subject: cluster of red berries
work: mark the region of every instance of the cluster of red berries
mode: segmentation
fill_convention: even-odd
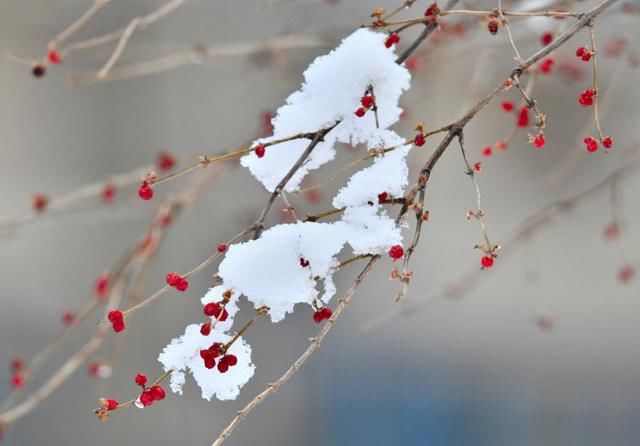
[[[316,310],[313,314],[313,319],[315,323],[320,323],[325,320],[327,320],[331,317],[333,313],[331,309],[327,307],[323,307],[323,308]]]
[[[207,317],[212,317],[221,322],[226,321],[228,317],[228,313],[224,306],[220,303],[216,302],[210,302],[203,307],[203,312]]]
[[[360,102],[362,106],[360,107],[355,111],[355,115],[358,117],[362,117],[366,115],[367,110],[375,108],[375,98],[371,95],[367,94],[360,99]]]
[[[11,361],[10,368],[12,373],[11,378],[11,385],[13,389],[20,389],[24,386],[26,381],[24,373],[24,362],[22,358],[16,357]]]
[[[494,256],[491,254],[487,254],[481,258],[481,265],[483,269],[487,269],[492,267],[494,262]]]
[[[593,152],[597,151],[599,146],[598,144],[598,140],[590,136],[583,139],[583,143],[584,142],[586,150],[589,152]],[[612,148],[613,141],[611,136],[605,136],[601,142],[604,148],[608,150]]]
[[[590,61],[590,60],[592,56],[592,52],[586,47],[581,47],[576,50],[576,56],[581,59],[581,60],[586,62]]]
[[[168,273],[166,276],[166,283],[177,290],[183,292],[187,290],[189,286],[188,281],[183,277],[175,273]]]
[[[403,257],[404,255],[404,250],[402,246],[400,245],[392,245],[388,252],[389,255],[394,261],[399,259]]]
[[[581,93],[578,97],[578,101],[580,105],[584,107],[588,107],[592,106],[594,102],[594,98],[597,94],[595,90],[593,88],[589,88]]]
[[[124,313],[120,310],[113,310],[108,313],[107,318],[111,322],[113,330],[117,333],[124,331],[126,327],[124,321]]]
[[[154,193],[153,189],[150,184],[146,181],[143,181],[139,187],[138,192],[139,197],[142,199],[147,201],[152,199],[154,195]]]
[[[395,44],[399,43],[400,41],[400,37],[397,33],[393,32],[386,38],[385,43],[384,42],[386,48],[389,48]]]
[[[264,144],[259,144],[254,150],[255,155],[259,158],[265,157],[264,156],[266,152],[266,148]]]
[[[200,355],[204,362],[204,364],[207,369],[213,369],[216,365],[216,358],[222,356],[217,362],[217,368],[220,373],[226,373],[230,367],[237,365],[237,357],[232,354],[224,354],[225,347],[223,343],[215,342],[208,349],[200,350]]]
[[[166,395],[165,391],[162,387],[158,385],[154,385],[149,388],[146,387],[147,379],[146,375],[140,373],[135,376],[134,382],[138,385],[141,386],[143,390],[139,397],[139,400],[143,407],[151,406],[155,401],[159,401],[164,399]]]
[[[554,59],[550,57],[549,57],[542,60],[539,65],[539,71],[543,74],[550,74],[552,70],[554,63]]]

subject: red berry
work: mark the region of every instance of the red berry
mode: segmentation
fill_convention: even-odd
[[[154,194],[154,192],[151,186],[145,181],[143,181],[139,188],[138,193],[139,197],[144,200],[151,200]]]
[[[24,366],[24,361],[23,359],[19,357],[14,357],[16,358],[13,358],[10,365],[10,369],[15,372],[21,370]]]
[[[598,143],[597,140],[591,137],[587,137],[582,141],[585,143],[586,149],[589,152],[593,152],[597,151],[598,147]]]
[[[424,15],[427,17],[433,16],[437,16],[440,12],[440,10],[437,4],[438,3],[432,3],[425,11]]]
[[[146,407],[152,405],[155,399],[151,389],[146,389],[140,394],[139,399],[143,406]]]
[[[581,58],[587,50],[585,47],[579,47],[576,51],[576,56]]]
[[[307,260],[301,257],[299,261],[300,262],[300,266],[304,268],[308,267],[310,264],[311,263]]]
[[[501,105],[503,110],[506,112],[510,112],[514,109],[514,105],[513,102],[509,101],[503,101]]]
[[[96,362],[91,363],[88,367],[88,372],[90,376],[94,377],[98,377],[100,374],[100,372],[102,365],[101,363],[96,361]]]
[[[548,57],[550,58],[543,59],[539,66],[540,72],[544,74],[548,74],[551,73],[551,72],[554,62],[553,58]]]
[[[237,360],[238,361],[236,356],[232,354],[227,354],[225,357],[227,358],[227,362],[229,365],[230,366],[234,366],[237,364]]]
[[[13,389],[21,389],[25,384],[25,379],[24,377],[21,373],[17,372],[11,376],[11,385]]]
[[[102,198],[105,203],[107,203],[111,202],[114,198],[116,194],[116,187],[112,184],[107,184],[103,187],[102,194]]]
[[[580,94],[578,98],[578,101],[581,106],[586,107],[593,105],[593,99],[596,94],[594,90],[592,89],[587,89]]]
[[[426,141],[426,140],[425,136],[421,133],[420,133],[416,135],[414,139],[414,144],[419,147],[424,145]]]
[[[533,143],[535,147],[539,149],[543,147],[545,143],[545,139],[544,134],[540,133],[533,139]]]
[[[209,323],[204,323],[201,325],[200,332],[203,336],[208,336],[211,332],[211,324]]]
[[[582,55],[581,59],[586,62],[588,62],[591,58],[592,54],[590,52],[586,52]]]
[[[366,111],[366,109],[362,107],[360,107],[355,111],[355,115],[358,117],[363,117],[365,115]]]
[[[379,203],[383,203],[387,200],[388,196],[387,192],[383,192],[379,194],[378,195],[378,201]]]
[[[481,162],[476,162],[473,167],[475,172],[481,172]]]
[[[158,385],[155,385],[150,388],[151,393],[156,401],[159,401],[164,399],[166,395],[165,391],[162,387]]]
[[[113,310],[109,312],[107,316],[109,321],[112,322],[122,321],[124,318],[123,312],[119,310]]]
[[[43,212],[46,208],[48,204],[48,198],[43,194],[38,193],[33,195],[31,199],[32,201],[32,205],[33,209],[37,212]]]
[[[360,101],[363,107],[368,109],[373,107],[375,102],[374,99],[374,97],[370,95],[366,95],[362,97]]]
[[[52,64],[57,64],[61,63],[62,59],[60,54],[58,51],[54,50],[50,50],[47,55],[48,61]]]
[[[523,105],[520,109],[518,116],[517,122],[517,126],[520,127],[527,127],[529,124],[529,111],[527,107]]]
[[[145,386],[147,382],[147,378],[145,374],[140,373],[136,375],[134,380],[135,384],[136,384],[143,387]]]
[[[400,245],[393,245],[389,250],[388,254],[394,261],[404,256],[404,250],[402,246]]]
[[[125,330],[126,327],[123,321],[117,321],[112,323],[112,327],[114,331],[114,332],[119,333]]]
[[[320,310],[324,319],[330,319],[333,313],[331,309],[329,307],[325,307]]]
[[[492,255],[486,255],[481,258],[481,264],[483,268],[491,268],[494,262],[494,259]]]
[[[166,276],[165,280],[168,286],[175,287],[178,283],[180,279],[180,275],[173,273],[168,273]]]
[[[183,292],[187,290],[189,286],[189,284],[187,280],[183,278],[180,278],[180,279],[176,286],[175,287],[178,291]]]
[[[389,48],[400,41],[400,36],[396,33],[394,32],[387,37],[385,41],[385,48]]]
[[[315,323],[319,323],[322,322],[323,318],[322,311],[320,310],[318,310],[313,313],[313,319]]]
[[[487,25],[488,31],[489,31],[491,35],[493,35],[497,34],[499,26],[499,22],[497,19],[493,18],[488,21]]]
[[[602,145],[607,149],[611,149],[612,145],[613,145],[613,141],[611,136],[607,136],[602,139]]]
[[[217,248],[217,251],[221,253],[225,251],[226,251],[227,247],[226,244],[219,244]]]
[[[486,146],[482,151],[482,155],[486,157],[488,157],[492,155],[493,154],[493,150],[492,147],[488,146]]]
[[[220,373],[225,373],[228,371],[229,367],[229,365],[227,361],[225,360],[226,356],[219,361],[218,360],[217,368]]]
[[[32,73],[34,77],[38,78],[42,78],[46,73],[46,69],[44,65],[40,64],[36,64],[32,69]]]
[[[97,297],[101,299],[105,297],[107,293],[109,285],[109,275],[103,274],[97,278],[94,287],[94,291]]]
[[[105,409],[110,411],[114,410],[118,407],[118,403],[116,400],[112,399],[108,399],[104,401],[104,407]]]
[[[553,34],[549,32],[545,32],[541,37],[541,44],[544,46],[546,46],[552,43],[553,39]]]
[[[168,152],[164,151],[159,153],[158,154],[156,160],[156,165],[158,169],[162,171],[166,171],[170,170],[174,168],[176,164],[176,160],[174,156]]]
[[[219,321],[224,322],[228,318],[228,314],[227,310],[222,307],[219,303],[212,302],[205,305],[203,311],[206,316],[213,317]]]
[[[69,326],[73,324],[75,320],[75,313],[71,311],[65,311],[62,316],[62,322],[65,326]]]
[[[627,283],[628,282],[632,279],[634,275],[634,271],[633,267],[629,265],[626,265],[620,269],[617,276],[619,281],[623,283]]]
[[[261,144],[255,148],[254,152],[258,158],[263,158],[266,152],[266,148],[265,145]]]

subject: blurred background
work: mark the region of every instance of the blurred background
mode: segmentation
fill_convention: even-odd
[[[489,234],[504,250],[491,270],[479,271],[480,253],[471,248],[482,241],[479,225],[464,216],[477,199],[456,146],[445,154],[428,184],[427,205],[431,215],[413,262],[414,276],[406,303],[394,304],[398,284],[387,280],[393,263],[382,260],[314,357],[280,391],[251,413],[226,442],[230,445],[478,445],[632,445],[640,443],[640,344],[637,339],[640,308],[637,278],[619,277],[622,268],[637,268],[640,177],[631,168],[621,180],[608,182],[523,235],[519,229],[548,204],[583,193],[638,159],[639,1],[620,1],[596,23],[600,52],[602,125],[616,140],[611,152],[586,153],[581,139],[595,133],[591,111],[579,108],[576,95],[591,85],[591,66],[576,59],[575,49],[590,42],[585,30],[556,53],[553,73],[537,76],[532,93],[547,116],[546,147],[536,151],[521,129],[503,150],[483,158],[481,151],[508,136],[516,118],[501,111],[499,100],[469,124],[465,137],[471,160],[483,162],[479,180]],[[209,58],[149,76],[80,85],[69,84],[67,76],[100,69],[111,54],[114,44],[74,53],[40,79],[31,76],[31,67],[0,58],[0,216],[28,211],[33,192],[55,196],[153,163],[159,150],[167,150],[180,158],[220,153],[242,146],[262,132],[265,113],[276,110],[299,85],[306,65],[370,18],[373,7],[395,8],[401,1],[225,0],[190,0],[163,19],[133,34],[119,64],[137,63],[202,46],[241,44],[252,54]],[[189,376],[184,396],[172,395],[147,410],[127,409],[100,423],[92,413],[101,395],[126,400],[135,394],[134,374],[160,375],[157,353],[190,322],[200,320],[200,299],[210,284],[215,264],[193,278],[186,297],[172,292],[137,314],[115,354],[111,335],[91,361],[113,359],[114,374],[108,380],[91,377],[85,365],[35,410],[7,430],[4,441],[7,445],[209,445],[239,409],[294,361],[318,330],[307,306],[275,326],[263,320],[245,337],[252,345],[256,374],[234,402],[204,401]],[[10,361],[17,356],[29,359],[63,332],[60,315],[91,300],[94,280],[144,233],[160,199],[143,203],[132,186],[107,205],[97,196],[46,213],[14,228],[0,240],[0,395],[10,394]],[[502,81],[515,63],[504,31],[489,36],[483,21],[447,18],[448,27],[425,42],[411,62],[412,88],[402,99],[406,112],[396,131],[408,137],[419,120],[433,128],[451,122]],[[215,246],[255,220],[269,194],[247,172],[231,161],[211,184],[206,194],[174,222],[150,275],[146,295],[163,286],[166,271],[187,271],[209,256]],[[89,8],[91,0],[3,0],[0,4],[0,53],[40,59],[49,40]],[[161,0],[112,1],[69,41],[77,41],[111,32],[160,7]],[[542,35],[568,26],[563,20],[536,19],[512,22],[513,35],[524,57],[540,49]],[[97,312],[29,385],[34,389],[92,335]],[[346,174],[309,197],[289,196],[299,215],[324,211]],[[342,147],[336,160],[313,174],[306,184],[316,184],[365,150]],[[434,137],[411,157],[414,174],[439,141]],[[362,265],[354,264],[337,275],[339,289],[346,290]],[[557,2],[504,2],[506,8],[559,7]],[[269,41],[292,35],[290,50],[272,50]],[[159,198],[188,184],[187,178],[157,189]],[[621,227],[617,240],[602,234],[612,221]],[[495,7],[494,2],[473,1],[459,7],[478,9]],[[572,10],[588,10],[595,2],[580,1],[565,5]],[[421,16],[427,2],[417,2],[405,17]],[[509,91],[503,99],[519,102],[517,91]],[[279,222],[279,200],[269,222]],[[401,50],[417,31],[402,36]]]

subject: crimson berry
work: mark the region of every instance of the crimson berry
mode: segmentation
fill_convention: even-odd
[[[134,382],[136,384],[143,387],[146,385],[147,381],[147,377],[145,374],[139,373],[135,376]]]
[[[99,376],[102,365],[100,362],[97,361],[90,364],[87,369],[90,376],[95,377]]]
[[[119,333],[125,330],[126,326],[125,327],[124,321],[117,321],[112,323],[112,327],[114,331],[114,332]]]
[[[481,172],[481,162],[475,162],[473,167],[476,172]]]
[[[113,310],[109,312],[107,316],[109,321],[112,322],[122,321],[124,318],[123,312],[119,310]]]
[[[545,46],[546,46],[552,43],[553,39],[553,34],[549,32],[544,32],[546,33],[543,33],[540,40],[542,45]]]
[[[140,394],[139,399],[143,406],[146,407],[152,405],[155,399],[151,389],[146,389]]]
[[[514,106],[513,102],[509,101],[503,101],[501,105],[503,110],[506,112],[510,112],[513,111],[514,107]]]
[[[581,58],[583,61],[588,62],[590,60],[592,56],[591,52],[585,52]]]
[[[497,34],[499,26],[499,22],[497,19],[493,18],[488,21],[487,25],[488,31],[489,31],[491,35],[493,35]]]
[[[607,149],[611,149],[612,145],[613,145],[613,141],[611,136],[607,136],[602,139],[602,145]]]
[[[535,147],[539,149],[543,147],[545,143],[545,139],[544,134],[540,133],[533,139],[533,143]]]
[[[205,305],[203,309],[204,314],[207,316],[216,318],[219,321],[224,322],[228,318],[228,314],[227,310],[222,307],[219,303],[213,302]]]
[[[174,168],[176,164],[176,160],[174,156],[168,152],[164,151],[158,153],[156,160],[156,165],[158,169],[162,171],[166,171],[170,170]]]
[[[579,95],[578,100],[579,104],[584,107],[588,107],[592,105],[593,105],[593,101],[594,97],[596,94],[595,90],[590,88],[584,91]]]
[[[387,37],[385,41],[385,48],[389,48],[400,41],[400,36],[396,33],[394,32]]]
[[[238,361],[236,356],[232,354],[226,354],[227,362],[229,365],[230,366],[234,366],[237,364],[237,360]]]
[[[114,410],[118,407],[118,403],[116,400],[112,399],[108,399],[104,401],[104,405],[105,409],[110,411]]]
[[[150,200],[153,198],[154,192],[151,186],[145,181],[143,181],[138,190],[138,194],[141,199],[146,200]]]
[[[440,10],[437,4],[438,3],[432,3],[425,11],[424,15],[427,17],[433,16],[437,16],[440,12]]]
[[[363,117],[365,115],[366,111],[366,109],[362,107],[360,107],[355,111],[355,115],[358,117]]]
[[[551,72],[554,62],[553,58],[549,58],[551,57],[545,59],[541,62],[539,66],[540,72],[544,74],[548,74],[551,73]]]
[[[34,77],[38,78],[42,78],[46,73],[46,69],[44,65],[40,64],[36,64],[32,69],[32,73]]]
[[[203,323],[200,328],[200,333],[204,336],[208,336],[211,332],[211,324],[209,323]]]
[[[225,361],[225,358],[227,357],[223,357],[219,362],[218,360],[217,368],[220,373],[225,373],[228,371],[229,367],[229,365],[227,361]]]
[[[493,150],[492,147],[488,146],[486,146],[482,151],[482,155],[486,157],[488,157],[492,155],[493,154]]]
[[[420,133],[416,135],[414,139],[414,144],[419,147],[424,145],[426,141],[426,140],[425,136],[421,133]]]
[[[304,258],[301,257],[300,260],[300,266],[304,268],[309,266],[310,264],[310,262]]]
[[[21,370],[24,366],[24,361],[23,359],[19,357],[14,357],[16,358],[13,358],[10,365],[10,369],[15,372],[16,371]]]
[[[388,198],[388,194],[387,192],[383,192],[379,194],[378,195],[378,201],[380,204],[384,203],[387,199]]]
[[[630,265],[626,265],[620,269],[618,273],[618,280],[623,283],[627,283],[628,282],[633,278],[634,274],[634,270]]]
[[[46,208],[48,204],[48,198],[43,194],[38,193],[33,195],[31,199],[32,201],[32,205],[33,209],[37,212],[43,212]]]
[[[389,250],[388,254],[394,261],[404,256],[404,250],[402,246],[400,245],[393,245]]]
[[[151,387],[151,393],[153,396],[155,400],[159,401],[164,399],[166,395],[165,391],[162,387],[158,385],[155,385]]]
[[[330,319],[333,313],[331,309],[329,307],[325,307],[321,309],[322,314],[324,319]]]
[[[254,152],[258,158],[263,158],[266,152],[266,148],[265,145],[261,144],[255,148]]]
[[[175,287],[178,283],[180,279],[180,275],[173,273],[168,273],[166,276],[165,280],[168,286]]]
[[[494,260],[493,256],[489,255],[486,255],[481,258],[481,262],[482,268],[491,268],[494,262]]]
[[[366,95],[362,97],[360,101],[363,107],[368,109],[373,107],[375,102],[374,99],[374,97],[370,95]]]
[[[319,323],[322,322],[323,318],[323,315],[321,310],[316,310],[313,314],[313,319],[315,323]]]
[[[47,55],[48,61],[52,64],[57,64],[61,63],[62,59],[60,54],[58,51],[54,50],[50,50]]]
[[[597,140],[591,137],[587,137],[582,141],[585,143],[586,149],[589,152],[595,152],[598,148],[598,144]]]
[[[226,244],[219,244],[217,248],[217,251],[221,253],[225,251],[226,251],[227,247]]]
[[[17,372],[12,375],[11,380],[11,386],[15,389],[21,389],[25,384],[25,379],[24,377],[21,373]]]
[[[588,51],[586,47],[579,47],[576,51],[576,56],[580,58]]]
[[[517,126],[520,127],[527,127],[529,124],[529,111],[527,107],[523,105],[520,109],[518,116],[517,122]]]
[[[103,187],[102,194],[102,198],[105,203],[111,202],[114,198],[116,194],[116,187],[112,184],[107,184]]]
[[[75,320],[75,314],[71,311],[65,311],[62,316],[62,322],[65,326],[69,326],[73,324]]]
[[[97,278],[94,287],[94,291],[97,297],[101,299],[105,297],[108,290],[109,284],[109,275],[103,274]]]

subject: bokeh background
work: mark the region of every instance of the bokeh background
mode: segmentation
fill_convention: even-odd
[[[605,241],[602,230],[612,221],[612,188],[604,187],[576,207],[556,215],[526,239],[507,245],[492,270],[479,272],[479,253],[471,248],[482,239],[478,224],[464,217],[476,198],[457,148],[451,146],[431,178],[426,202],[432,218],[424,230],[408,300],[400,306],[392,302],[398,286],[388,279],[392,262],[381,262],[315,356],[285,387],[251,414],[228,441],[228,445],[568,445],[632,445],[640,443],[640,347],[638,329],[640,307],[637,280],[620,283],[618,269],[637,260],[640,177],[630,174],[615,187],[623,217],[620,241]],[[318,40],[318,47],[209,60],[151,76],[80,86],[65,84],[65,75],[100,68],[114,47],[110,46],[75,54],[40,80],[31,77],[29,67],[0,58],[0,215],[10,215],[28,209],[31,193],[59,194],[151,163],[163,148],[181,157],[231,150],[257,135],[264,111],[275,110],[299,84],[306,65],[366,21],[375,6],[394,8],[400,1],[191,0],[169,16],[133,36],[120,62],[135,62],[190,48],[195,44],[258,43],[287,34]],[[574,49],[589,42],[584,31],[557,54],[554,73],[538,78],[533,92],[548,119],[546,148],[535,151],[520,131],[504,153],[484,159],[480,151],[510,133],[514,121],[495,103],[470,124],[465,136],[471,159],[484,161],[479,179],[489,233],[496,242],[507,242],[522,222],[548,204],[583,192],[638,156],[638,69],[633,66],[639,46],[640,15],[622,11],[640,7],[637,1],[618,2],[597,24],[600,45],[624,39],[619,55],[601,55],[603,126],[616,140],[611,153],[586,154],[581,139],[594,132],[591,113],[578,107],[575,97],[590,84],[590,66],[575,60]],[[195,383],[187,382],[184,396],[171,396],[147,410],[129,409],[99,423],[92,412],[100,395],[126,400],[137,391],[131,379],[140,370],[156,377],[161,371],[156,358],[162,347],[200,314],[199,298],[205,293],[215,266],[193,278],[187,297],[172,292],[139,314],[128,330],[111,379],[94,379],[82,368],[38,408],[4,433],[7,445],[208,445],[240,408],[291,364],[317,330],[306,307],[276,326],[262,320],[247,336],[258,371],[235,402],[202,401]],[[141,202],[134,188],[121,191],[112,205],[91,198],[18,227],[0,242],[0,364],[8,365],[13,356],[31,357],[61,332],[60,313],[83,305],[91,295],[94,277],[106,270],[144,231],[158,201]],[[504,32],[490,37],[482,23],[464,21],[465,33],[446,33],[423,44],[410,91],[402,98],[407,112],[397,131],[408,136],[419,120],[433,127],[452,121],[502,80],[514,63]],[[207,257],[213,248],[256,218],[268,194],[244,169],[229,164],[207,194],[174,223],[146,287],[149,294],[162,285],[165,271],[186,271]],[[88,8],[90,0],[3,0],[0,4],[0,52],[40,58],[48,40]],[[71,40],[83,39],[117,29],[160,6],[160,0],[113,1]],[[514,22],[514,36],[524,55],[540,49],[540,34],[565,26],[555,19]],[[300,214],[326,210],[335,190],[347,179],[343,174],[314,200],[291,197]],[[46,377],[94,331],[91,320],[60,353],[48,362],[42,376]],[[313,175],[310,185],[360,154],[344,147],[335,162]],[[436,137],[412,155],[414,173],[437,144]],[[341,288],[346,290],[360,266],[354,265],[337,274]],[[9,393],[10,371],[0,366],[0,396]],[[543,6],[543,2],[504,3],[524,9]],[[584,11],[595,3],[581,0],[567,7]],[[427,3],[418,1],[407,17],[421,14]],[[554,321],[551,329],[542,329],[536,321],[541,317]],[[492,8],[494,3],[473,1],[468,8]],[[109,341],[94,359],[108,354]],[[504,98],[519,100],[514,90]],[[276,207],[270,222],[279,221]]]

